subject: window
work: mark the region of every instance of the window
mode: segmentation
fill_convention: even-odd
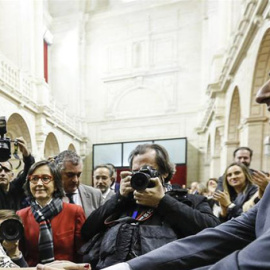
[[[128,159],[129,155],[134,148],[139,144],[150,143],[156,143],[162,145],[168,151],[171,161],[176,164],[186,164],[187,141],[186,138],[174,138],[176,139],[155,140],[143,141],[127,142],[107,144],[97,144],[93,145],[93,167],[99,164],[110,163],[114,164],[115,167],[129,167]]]

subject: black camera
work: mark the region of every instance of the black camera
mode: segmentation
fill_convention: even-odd
[[[6,125],[6,121],[5,117],[0,117],[0,162],[2,162],[6,161],[11,158],[11,141],[10,139],[5,137],[6,131],[7,133]]]
[[[20,220],[11,218],[3,221],[0,226],[0,240],[13,241],[15,241],[21,239],[24,233],[24,229],[22,224]]]
[[[154,187],[154,183],[150,181],[150,178],[158,177],[159,175],[158,171],[154,169],[149,166],[144,166],[140,168],[140,170],[133,173],[131,179],[131,187],[136,190],[145,190],[145,189],[150,187]]]

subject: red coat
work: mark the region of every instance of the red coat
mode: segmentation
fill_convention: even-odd
[[[82,207],[74,204],[63,203],[63,208],[61,212],[51,220],[51,225],[53,234],[54,254],[55,260],[66,260],[74,262],[78,262],[78,258],[77,251],[81,247],[82,243],[81,236],[81,228],[85,221],[85,215]],[[21,250],[29,266],[36,266],[39,262],[38,242],[39,234],[39,225],[36,221],[29,206],[28,207],[18,211],[17,213],[21,218],[23,222],[24,226],[24,234],[25,238],[20,245]]]

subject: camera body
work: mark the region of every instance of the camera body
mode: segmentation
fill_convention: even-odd
[[[152,178],[160,176],[159,172],[151,167],[152,166],[142,166],[139,171],[133,173],[131,179],[131,187],[136,190],[140,190],[138,191],[144,190],[147,188],[155,187],[153,182],[151,182],[150,178]]]
[[[6,161],[11,158],[11,140],[12,139],[5,137],[5,135],[7,131],[6,126],[6,120],[4,116],[0,117],[0,162],[2,162]]]
[[[20,220],[14,218],[10,218],[10,219],[5,220],[1,223],[0,228],[0,240],[13,241],[15,241],[21,239],[24,233],[24,229],[22,224]]]

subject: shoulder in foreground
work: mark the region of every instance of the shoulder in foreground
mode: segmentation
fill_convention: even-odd
[[[192,201],[200,202],[205,201],[207,201],[207,198],[205,196],[197,194],[187,194],[187,198],[191,200]]]

